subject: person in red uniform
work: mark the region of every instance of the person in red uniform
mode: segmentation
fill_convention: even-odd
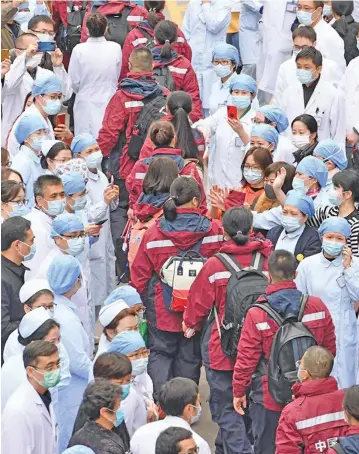
[[[216,452],[229,454],[244,453],[252,453],[252,449],[247,438],[243,418],[233,409],[233,400],[232,383],[234,364],[234,359],[224,354],[222,348],[218,330],[214,320],[206,324],[205,323],[214,305],[216,306],[219,320],[223,320],[226,304],[226,291],[230,276],[230,273],[217,257],[211,257],[204,266],[192,286],[189,294],[188,303],[184,316],[184,330],[191,328],[198,331],[205,325],[202,335],[201,350],[207,378],[210,389],[210,407],[213,420],[220,426],[216,442]],[[268,270],[267,261],[273,247],[271,242],[257,237],[252,234],[253,217],[251,211],[243,207],[230,209],[223,215],[224,243],[219,252],[228,254],[234,258],[243,268],[251,265],[254,255],[258,252],[264,257],[263,270]]]
[[[148,371],[154,383],[155,396],[162,384],[173,377],[180,376],[192,379],[198,383],[200,375],[201,360],[200,347],[200,332],[189,339],[184,336],[182,330],[183,312],[173,313],[167,309],[171,296],[167,294],[160,278],[161,268],[170,257],[176,256],[182,251],[186,251],[197,246],[202,257],[210,257],[220,250],[223,240],[223,232],[221,224],[202,215],[198,208],[201,203],[201,190],[195,178],[180,176],[172,184],[170,190],[170,197],[163,207],[164,217],[156,222],[144,235],[132,267],[131,280],[132,285],[137,289],[146,308],[146,316],[148,323],[148,346],[150,353]]]
[[[275,454],[275,434],[281,412],[283,407],[274,400],[269,392],[267,375],[256,373],[261,357],[269,361],[271,347],[274,337],[279,327],[261,308],[253,307],[247,313],[238,346],[238,353],[235,365],[233,379],[234,408],[242,415],[247,407],[246,391],[250,386],[251,392],[249,410],[254,438],[254,454]],[[267,301],[283,318],[290,314],[298,314],[300,307],[302,293],[298,291],[294,282],[297,265],[294,255],[288,251],[282,250],[276,250],[271,255],[268,262],[270,283],[266,290],[266,297],[259,298],[258,303]],[[313,334],[318,344],[326,348],[335,356],[336,350],[334,324],[327,308],[319,298],[310,296],[307,301],[302,321]],[[256,372],[255,378],[252,377]]]
[[[122,68],[120,78],[121,79],[126,76],[129,70],[128,65],[130,55],[135,48],[142,46],[153,47],[151,41],[154,41],[154,30],[159,21],[166,19],[162,12],[165,7],[166,1],[150,1],[145,1],[144,5],[148,13],[147,20],[140,22],[127,36],[122,51]],[[185,56],[190,62],[192,57],[192,51],[184,36],[183,32],[177,27],[178,38],[176,42],[171,45],[172,49],[179,54]]]
[[[276,441],[276,454],[303,454],[326,453],[331,446],[336,443],[337,437],[346,435],[348,426],[345,421],[343,408],[344,390],[339,390],[336,379],[330,376],[333,367],[334,357],[330,351],[320,346],[312,346],[305,353],[300,362],[298,373],[298,381],[292,388],[294,400],[285,407],[281,414],[277,430]]]

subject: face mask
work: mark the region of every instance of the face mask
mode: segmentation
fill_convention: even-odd
[[[200,418],[202,412],[202,408],[201,405],[197,406],[197,407],[192,405],[193,407],[197,409],[197,413],[196,416],[192,416],[191,419],[191,424],[193,424],[197,422]]]
[[[55,315],[55,310],[53,309],[47,309],[47,312],[50,317],[51,318],[53,319]]]
[[[23,256],[24,260],[24,261],[28,261],[32,259],[35,256],[36,252],[36,245],[35,243],[30,246],[25,243],[21,241],[20,241],[21,243],[26,245],[26,246],[30,247],[30,251],[28,255]],[[20,253],[22,256],[21,252]]]
[[[324,239],[322,244],[322,248],[328,255],[332,257],[336,257],[340,255],[342,253],[344,246],[344,244]]]
[[[303,382],[303,380],[300,375],[301,370],[302,371],[299,367],[297,374],[298,381],[301,383]]]
[[[328,197],[329,201],[332,205],[339,206],[342,202],[343,200],[340,199],[339,196],[338,192],[334,189],[331,189],[328,193]]]
[[[294,47],[293,49],[292,57],[295,61],[297,55],[299,54],[300,50],[295,49]]]
[[[56,216],[62,213],[64,210],[66,204],[66,200],[65,198],[60,200],[47,201],[48,205],[48,207],[47,209],[43,208],[44,211],[51,216]]]
[[[307,193],[307,189],[305,185],[305,181],[304,180],[297,177],[296,176],[293,180],[292,184],[293,190],[300,192],[303,194],[305,194]]]
[[[30,210],[26,205],[22,204],[20,205],[16,203],[12,207],[12,212],[7,212],[7,213],[9,217],[20,216],[24,217],[25,216],[30,212]]]
[[[125,400],[128,396],[130,391],[130,387],[131,387],[130,383],[123,385],[121,385],[122,394],[121,392],[121,401]]]
[[[24,24],[30,21],[31,13],[28,11],[19,11],[14,15],[13,20],[20,24]]]
[[[251,100],[250,96],[233,96],[232,94],[232,105],[233,105],[239,110],[243,110],[247,108],[251,104]]]
[[[83,238],[73,238],[69,239],[66,239],[68,245],[68,249],[65,251],[69,254],[75,257],[83,252],[83,251],[85,247],[85,239]]]
[[[38,381],[35,377],[33,377],[40,385],[41,386],[45,388],[52,388],[54,387],[59,383],[60,379],[60,368],[59,368],[54,371],[47,371],[42,373],[44,378],[42,382]]]
[[[54,38],[46,33],[36,33],[36,35],[39,39],[39,41],[44,42],[54,42]]]
[[[86,157],[86,163],[88,168],[91,169],[100,168],[101,163],[103,158],[101,151],[97,151]]]
[[[35,55],[28,59],[26,59],[26,67],[33,68],[37,67],[41,62],[43,54],[41,53],[36,53]]]
[[[266,197],[271,200],[276,200],[276,196],[274,190],[272,186],[268,184],[265,184],[264,189]]]
[[[263,178],[263,175],[261,171],[260,170],[256,170],[248,169],[244,168],[243,173],[243,175],[246,181],[250,184],[252,183],[253,184],[261,182]]]
[[[326,4],[325,4],[323,8],[323,15],[324,17],[328,17],[332,15],[332,13],[331,6]]]
[[[359,51],[359,40],[357,40],[357,48]]]
[[[297,14],[298,22],[299,20],[300,24],[307,26],[310,26],[312,23],[313,22],[312,17],[312,13],[303,11],[298,11]]]
[[[143,374],[147,369],[148,362],[148,358],[138,358],[140,359],[132,360],[131,359],[132,369],[132,376],[137,376]]]
[[[123,422],[124,418],[124,412],[122,408],[118,408],[120,409],[116,410],[115,415],[116,417],[114,422],[113,420],[113,424],[116,428],[117,427]]]
[[[293,232],[299,229],[302,225],[299,218],[295,217],[292,217],[283,215],[281,221],[281,223],[284,228],[286,232]]]
[[[30,142],[31,147],[39,153],[38,157],[40,154],[41,156],[41,151],[42,145],[44,141],[46,138],[46,136],[35,136],[35,137],[31,143]]]
[[[79,211],[84,209],[87,203],[87,199],[86,196],[82,196],[80,197],[75,199],[71,197],[74,202],[74,204],[70,207],[75,211]]]
[[[214,70],[217,76],[221,78],[224,78],[230,75],[232,71],[231,65],[222,65],[218,64],[220,65],[214,65]]]
[[[302,149],[309,145],[310,141],[310,136],[308,135],[292,135],[292,141],[293,145],[297,147],[298,149]]]
[[[296,69],[296,73],[297,77],[301,84],[308,84],[314,81],[313,73],[309,70],[300,69]]]
[[[50,100],[45,100],[46,104],[43,106],[42,107],[45,113],[46,113],[49,115],[55,115],[59,113],[61,109],[61,101],[59,100],[54,101]]]

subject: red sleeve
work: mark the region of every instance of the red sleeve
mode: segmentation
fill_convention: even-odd
[[[88,18],[88,17],[91,13],[91,6],[89,6],[88,9],[85,14],[83,24],[81,30],[81,37],[80,42],[82,43],[87,41],[89,35],[88,34],[88,30],[86,26],[86,22]]]
[[[135,36],[132,31],[127,35],[122,50],[122,65],[120,77],[120,80],[126,77],[128,72],[129,72],[129,59],[131,54],[134,49],[134,47],[132,43]]]
[[[131,171],[130,175],[126,178],[126,182],[125,182],[129,195],[129,202],[130,208],[133,208],[133,206],[137,201],[142,191],[142,186],[143,180],[140,180],[136,179],[136,173],[137,173],[140,166],[140,161],[137,161]]]
[[[53,19],[55,22],[60,21],[63,25],[67,27],[68,24],[67,19],[67,2],[65,1],[55,1],[57,2],[53,2]]]
[[[154,146],[149,136],[147,136],[141,150],[140,154],[139,159],[142,159],[153,156],[152,155],[154,150]]]
[[[200,207],[204,214],[207,213],[208,210],[205,191],[202,178],[199,174],[196,164],[194,162],[190,162],[185,165],[185,166],[180,173],[180,175],[190,175],[196,180],[199,185],[201,189],[202,199]]]
[[[131,270],[136,272],[131,273],[131,283],[136,289],[140,294],[144,291],[153,274],[154,268],[147,254],[146,247],[149,237],[148,233],[151,233],[152,228],[150,228],[144,235],[134,260]]]
[[[181,40],[173,45],[175,49],[178,53],[182,55],[190,61],[191,61],[192,57],[192,52],[191,48],[186,39],[183,32],[178,28],[177,27],[178,37],[182,39]]]
[[[289,417],[291,412],[295,411],[295,409],[291,407],[287,407],[281,414],[279,422],[276,433],[276,454],[300,454],[303,452],[300,446],[304,445],[304,441],[297,430],[294,424],[293,418]]]
[[[191,120],[195,122],[199,120],[203,117],[202,110],[202,105],[200,97],[199,87],[196,75],[191,65],[186,72],[184,79],[182,89],[186,92],[191,96],[193,105],[191,114],[189,115]]]
[[[329,311],[325,305],[323,303],[323,309],[325,312],[325,320],[327,321],[326,325],[324,328],[324,330],[323,347],[327,348],[335,357],[336,353],[336,342],[335,327],[331,316]]]

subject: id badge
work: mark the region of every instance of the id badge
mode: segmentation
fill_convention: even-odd
[[[342,275],[338,277],[336,281],[337,281],[338,286],[341,288],[345,287],[346,283],[345,280],[344,275]]]
[[[292,13],[296,13],[297,9],[297,7],[298,1],[296,0],[290,0],[292,1],[288,1],[286,7],[286,11]]]
[[[238,147],[242,147],[243,145],[243,144],[242,140],[238,137],[236,137],[235,140],[235,146]]]

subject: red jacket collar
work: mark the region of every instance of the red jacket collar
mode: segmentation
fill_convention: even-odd
[[[233,240],[225,241],[221,247],[220,252],[229,254],[238,255],[246,255],[251,254],[256,251],[260,251],[265,257],[269,256],[272,250],[272,244],[268,240],[262,241],[259,240],[254,237],[246,244],[242,246],[238,246]]]
[[[157,81],[153,78],[153,74],[152,72],[144,73],[135,73],[129,72],[127,75],[128,78],[136,80],[142,78],[140,77],[144,77],[149,79],[152,81],[156,82]]]
[[[299,382],[295,383],[292,388],[293,393],[296,398],[304,396],[314,396],[318,395],[327,394],[338,390],[338,385],[336,379],[333,377],[327,377],[329,378],[314,380],[306,380],[301,383]]]
[[[266,290],[266,294],[269,295],[278,291],[282,290],[293,289],[297,289],[296,284],[292,281],[290,282],[281,282],[270,284],[267,286]]]
[[[153,156],[158,155],[172,155],[181,156],[183,155],[183,151],[181,149],[171,148],[173,147],[170,147],[166,148],[155,148],[153,154]]]
[[[359,426],[349,426],[348,430],[347,428],[347,432],[346,436],[359,435]]]

